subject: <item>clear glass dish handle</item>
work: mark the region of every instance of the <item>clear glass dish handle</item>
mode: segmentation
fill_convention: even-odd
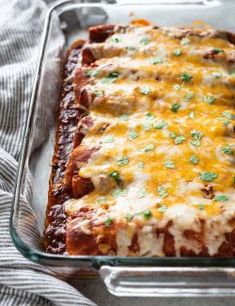
[[[122,267],[102,266],[99,271],[100,274],[109,292],[114,295],[121,296],[158,297],[165,296],[186,296],[190,297],[197,296],[235,296],[235,268],[207,267],[203,268],[195,267]]]
[[[128,5],[132,4],[136,5],[140,4],[141,5],[153,4],[172,5],[170,4],[174,5],[178,4],[179,5],[186,5],[191,4],[210,5],[217,4],[221,1],[219,0],[107,0],[108,2],[112,2],[121,5]]]

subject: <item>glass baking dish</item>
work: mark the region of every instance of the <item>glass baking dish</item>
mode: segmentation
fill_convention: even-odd
[[[158,25],[168,25],[173,26],[188,25],[199,19],[217,28],[235,32],[235,1],[223,0],[172,0],[138,1],[108,1],[102,3],[72,0],[58,3],[48,11],[43,34],[40,53],[24,136],[16,182],[10,222],[10,230],[14,244],[23,255],[28,259],[46,266],[58,275],[64,277],[88,277],[100,275],[103,279],[109,291],[117,296],[208,296],[212,295],[223,296],[235,296],[235,259],[211,258],[170,258],[91,256],[71,256],[47,254],[42,248],[41,244],[47,200],[48,184],[51,168],[51,160],[54,148],[55,125],[58,105],[58,98],[63,60],[66,49],[76,37],[86,37],[89,26],[105,23],[129,23],[130,16],[147,19]]]

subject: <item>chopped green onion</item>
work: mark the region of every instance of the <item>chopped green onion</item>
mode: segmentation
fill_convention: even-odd
[[[148,121],[149,122],[145,122],[144,121],[143,126],[146,131],[150,131],[153,127],[153,123]]]
[[[200,144],[200,141],[203,136],[203,133],[199,131],[194,129],[194,130],[191,131],[191,136],[193,140],[190,141],[191,144],[195,146],[200,146],[201,142]]]
[[[97,199],[97,203],[101,205],[102,204],[103,204],[107,201],[106,197],[102,196],[101,196]]]
[[[127,157],[123,156],[122,158],[118,159],[117,160],[117,164],[120,166],[128,165],[129,163],[129,159]]]
[[[223,116],[228,119],[233,120],[235,119],[235,115],[229,112],[226,111],[222,113]]]
[[[187,73],[182,73],[181,75],[181,79],[182,81],[187,83],[191,81],[193,77],[189,74]]]
[[[176,49],[173,51],[173,55],[177,56],[177,57],[182,55],[182,50],[180,49]]]
[[[145,152],[149,152],[154,150],[155,149],[155,145],[153,144],[148,144],[148,146],[147,144],[143,150]]]
[[[234,150],[228,145],[224,146],[222,149],[223,153],[230,155],[233,155],[234,154]]]
[[[145,45],[149,44],[151,41],[151,39],[146,37],[145,37],[140,40],[140,44]]]
[[[163,213],[167,211],[167,206],[163,204],[159,204],[160,208],[159,206],[158,211],[161,213]]]
[[[219,196],[215,196],[215,201],[218,202],[225,202],[229,200],[227,196],[223,195],[217,195]]]
[[[185,94],[184,97],[184,101],[188,102],[194,97],[194,93],[193,92],[189,92]]]
[[[98,71],[96,70],[91,70],[93,69],[86,71],[85,73],[87,76],[94,77],[98,74]]]
[[[225,51],[219,48],[215,48],[211,51],[215,54],[219,54],[224,52]]]
[[[150,210],[148,209],[146,210],[145,210],[143,214],[145,219],[147,220],[151,218],[152,216],[152,214]]]
[[[171,111],[177,113],[179,109],[181,106],[179,103],[174,103],[171,107]]]
[[[203,98],[204,102],[205,102],[211,105],[215,103],[216,102],[216,98],[212,96],[211,96],[207,95],[209,96],[204,96],[204,100]]]
[[[135,51],[137,49],[135,47],[131,46],[127,46],[126,49],[130,51]]]
[[[145,118],[148,120],[153,120],[155,117],[153,113],[149,112],[145,114]]]
[[[170,136],[171,139],[175,139],[177,135],[175,132],[170,132],[169,136]]]
[[[175,169],[175,164],[172,160],[168,160],[164,162],[164,166],[169,169]]]
[[[152,64],[156,65],[157,64],[163,63],[163,59],[159,57],[157,57],[151,60]]]
[[[218,178],[218,174],[217,174],[213,172],[202,172],[204,173],[200,173],[199,178],[200,176],[200,179],[207,182],[211,182]]]
[[[122,183],[121,182],[121,178],[119,173],[120,172],[114,171],[110,173],[109,176],[110,177],[118,184]]]
[[[148,95],[151,91],[149,87],[145,86],[146,87],[141,88],[140,92],[145,95]]]
[[[144,198],[147,194],[147,193],[146,189],[142,188],[144,189],[140,189],[137,193],[137,198],[142,199],[140,198]]]
[[[121,39],[117,37],[112,37],[111,40],[111,42],[117,43],[121,42]]]
[[[109,219],[108,217],[104,223],[106,227],[112,226],[110,225],[113,223],[113,219],[109,217]]]
[[[162,121],[155,123],[154,126],[155,129],[161,129],[167,125],[166,122]]]
[[[200,204],[199,202],[198,207],[200,210],[204,210],[205,208],[205,204],[201,203]]]
[[[178,145],[179,144],[183,143],[186,139],[183,135],[177,135],[175,138],[174,143]]]
[[[212,75],[217,79],[221,78],[222,74],[223,73],[217,72],[213,72]]]
[[[195,112],[190,112],[189,114],[189,118],[192,120],[196,119],[195,118]]]
[[[144,167],[144,162],[138,162],[136,166],[140,169],[143,169]]]
[[[128,190],[127,189],[123,189],[117,188],[113,191],[112,195],[115,199],[116,198],[123,196],[126,196],[128,192]]]
[[[113,143],[115,139],[114,138],[114,137],[110,135],[106,135],[108,136],[105,136],[102,142],[103,143]]]
[[[177,84],[176,83],[173,87],[174,90],[179,91],[181,89],[181,85]]]
[[[157,191],[159,195],[162,199],[167,197],[169,195],[167,189],[163,186],[159,186],[157,189]]]
[[[102,83],[111,83],[115,81],[116,81],[117,77],[118,78],[120,74],[119,72],[110,72],[102,81]]]
[[[193,155],[192,155],[189,160],[190,163],[193,164],[198,164],[199,162],[199,158],[197,156]]]
[[[128,213],[128,215],[127,213],[125,217],[128,222],[130,222],[134,217],[134,216]]]
[[[129,117],[127,114],[124,114],[120,116],[119,119],[123,121],[128,121]]]
[[[191,41],[187,38],[183,38],[181,41],[181,45],[188,45],[190,42]]]
[[[129,131],[128,135],[128,139],[131,141],[135,139],[139,136],[136,131],[132,130],[130,131]]]
[[[103,97],[104,95],[104,91],[102,90],[95,90],[94,92],[97,97]]]

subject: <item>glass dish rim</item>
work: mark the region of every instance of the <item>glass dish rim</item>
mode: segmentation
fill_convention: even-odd
[[[76,266],[80,262],[87,262],[97,269],[103,265],[116,266],[134,266],[179,267],[190,267],[194,266],[201,267],[235,267],[235,258],[194,257],[131,257],[109,256],[97,256],[81,255],[77,256],[59,255],[51,254],[31,248],[28,244],[23,241],[17,231],[15,225],[15,221],[17,217],[18,208],[17,207],[19,202],[21,185],[22,185],[24,168],[27,160],[27,153],[29,146],[30,128],[34,118],[34,113],[41,75],[50,26],[50,24],[53,12],[67,5],[78,7],[105,7],[110,5],[121,6],[135,6],[140,4],[125,3],[123,4],[112,0],[105,3],[90,2],[88,3],[82,3],[75,0],[66,0],[57,2],[49,9],[46,15],[40,46],[38,61],[30,100],[28,114],[24,130],[23,140],[21,145],[20,154],[14,189],[10,217],[9,227],[12,240],[16,248],[28,259],[34,262],[45,264],[51,266]],[[151,3],[151,5],[161,5],[163,1],[156,1],[156,4]],[[162,5],[172,5],[172,2],[167,2]],[[184,4],[178,3],[180,5]]]

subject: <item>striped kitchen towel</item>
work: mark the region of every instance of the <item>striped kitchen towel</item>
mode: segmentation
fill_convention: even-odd
[[[38,53],[38,48],[44,20],[47,7],[45,3],[40,0],[1,0],[0,5],[0,306],[16,305],[95,305],[92,301],[88,300],[73,287],[49,274],[46,268],[28,261],[20,254],[12,244],[9,232],[9,219],[14,181],[16,173],[20,147],[23,135],[23,127],[26,121],[27,113]]]

